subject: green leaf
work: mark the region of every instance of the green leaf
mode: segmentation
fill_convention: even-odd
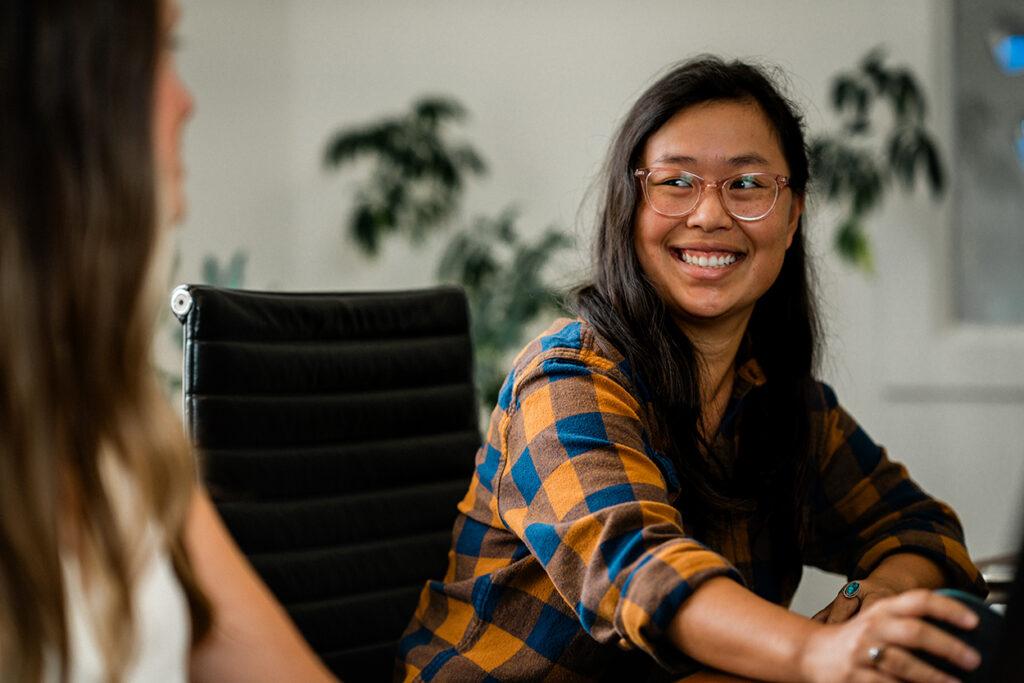
[[[374,256],[378,253],[379,247],[378,231],[372,208],[365,204],[358,204],[353,208],[352,217],[350,221],[350,230],[353,240],[363,253],[369,256]]]
[[[877,93],[883,93],[887,91],[889,87],[891,77],[883,63],[885,59],[885,52],[884,48],[880,46],[876,46],[863,58],[860,66],[860,70],[867,78]]]
[[[946,182],[944,168],[938,149],[932,141],[930,137],[925,134],[922,139],[924,143],[921,147],[921,152],[923,155],[927,171],[927,175],[932,193],[934,197],[939,197],[944,194]]]
[[[233,254],[228,264],[226,271],[228,287],[239,288],[243,286],[246,266],[248,261],[248,255],[243,251],[239,250]]]
[[[553,255],[571,243],[569,237],[556,228],[549,228],[532,242],[521,239],[516,228],[517,211],[507,207],[498,216],[478,218],[468,227],[456,233],[449,241],[438,267],[439,280],[460,284],[465,288],[470,306],[478,388],[485,403],[493,400],[504,378],[506,354],[522,345],[526,327],[545,310],[558,309],[559,302],[551,288],[543,282],[543,272]]]
[[[834,109],[841,114],[847,106],[853,105],[864,97],[863,86],[858,79],[850,75],[845,74],[841,74],[835,78],[832,88],[832,104]]]
[[[446,137],[446,125],[464,120],[466,112],[458,102],[449,98],[434,96],[418,99],[407,114],[382,119],[376,123],[344,129],[335,133],[325,149],[325,163],[330,167],[341,167],[363,157],[372,159],[374,163],[368,176],[356,185],[356,203],[350,215],[348,233],[365,254],[375,254],[386,235],[402,233],[415,244],[432,232],[445,227],[458,210],[462,191],[469,176],[483,174],[486,168],[483,159],[469,144],[453,144]]]
[[[463,106],[453,99],[441,96],[442,97],[429,97],[418,100],[413,106],[413,118],[421,121],[436,124],[444,120],[460,121],[465,119],[467,114]]]
[[[220,281],[220,268],[216,257],[212,255],[208,255],[204,257],[202,264],[202,278],[205,283],[214,285]]]
[[[926,96],[910,69],[889,67],[886,63],[884,51],[880,47],[868,52],[854,72],[841,72],[832,79],[832,103],[839,115],[839,132],[814,138],[809,141],[808,149],[813,191],[830,203],[839,204],[847,213],[835,232],[835,248],[843,259],[868,271],[873,268],[870,246],[863,225],[864,217],[881,204],[888,189],[897,183],[907,192],[913,191],[919,174],[925,175],[935,198],[943,194],[946,183],[944,165],[937,145],[925,126]],[[874,101],[881,96],[891,108],[894,116],[890,128],[876,136],[865,135],[878,120],[872,118]]]
[[[888,144],[888,163],[890,171],[899,179],[907,190],[912,190],[914,185],[915,167],[916,141],[914,131],[906,128],[898,128],[893,131]]]
[[[485,162],[476,152],[472,147],[467,146],[463,146],[452,150],[452,159],[457,167],[475,175],[481,175],[485,174],[487,170]]]
[[[325,162],[327,166],[338,166],[352,161],[362,155],[392,155],[394,151],[393,139],[397,136],[400,130],[400,123],[392,119],[386,119],[376,125],[348,129],[336,133],[329,142],[325,151]]]
[[[850,218],[842,223],[836,235],[836,248],[841,257],[849,263],[869,273],[874,272],[873,260],[869,243],[861,225],[854,219]]]
[[[236,250],[223,266],[217,257],[211,254],[204,257],[202,265],[202,280],[207,284],[220,287],[238,288],[244,285],[246,267],[248,259],[247,253],[242,250]]]

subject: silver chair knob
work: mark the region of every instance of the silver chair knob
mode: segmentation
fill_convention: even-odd
[[[189,312],[193,304],[193,299],[188,289],[188,285],[180,285],[171,292],[170,305],[173,313],[178,316],[184,318]]]

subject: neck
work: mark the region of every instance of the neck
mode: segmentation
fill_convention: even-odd
[[[701,405],[703,416],[703,430],[707,438],[715,434],[732,390],[736,358],[747,327],[750,314],[738,318],[712,321],[687,319],[677,319],[676,322],[692,343],[701,365]]]

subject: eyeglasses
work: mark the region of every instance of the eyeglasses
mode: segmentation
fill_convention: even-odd
[[[694,211],[702,199],[705,189],[717,189],[724,209],[735,219],[743,221],[754,221],[762,219],[770,213],[776,204],[781,188],[788,186],[789,177],[760,172],[739,174],[714,182],[710,182],[694,174],[677,168],[663,167],[637,168],[633,175],[640,179],[645,199],[654,212],[667,217],[682,217]]]

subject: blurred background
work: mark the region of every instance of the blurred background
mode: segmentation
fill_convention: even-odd
[[[550,227],[573,242],[543,263],[543,280],[552,289],[566,288],[585,278],[594,203],[588,194],[617,124],[633,101],[670,63],[705,52],[775,64],[786,73],[788,94],[803,109],[811,135],[849,142],[857,123],[832,105],[837,78],[855,71],[875,47],[895,73],[909,73],[927,102],[924,121],[942,165],[945,192],[936,193],[923,151],[907,186],[882,166],[875,206],[858,219],[857,240],[845,259],[835,239],[850,217],[849,200],[828,201],[825,186],[810,201],[807,228],[816,262],[827,335],[822,375],[869,434],[907,466],[920,485],[958,510],[975,558],[1007,552],[1016,544],[1024,484],[1024,214],[1024,172],[1020,160],[1024,88],[1019,3],[1008,0],[957,3],[950,0],[793,0],[740,4],[685,0],[491,1],[182,0],[180,68],[197,101],[196,113],[184,137],[190,214],[178,234],[177,282],[210,281],[255,289],[350,290],[424,287],[438,282],[438,264],[458,229],[511,209],[520,242],[538,241]],[[373,156],[332,167],[324,162],[329,144],[339,131],[365,131],[382,120],[406,115],[415,102],[433,95],[461,104],[467,118],[448,122],[445,135],[457,145],[468,145],[486,162],[487,174],[468,175],[459,193],[461,203],[445,224],[416,242],[399,235],[382,240],[374,257],[365,253],[350,236],[350,215],[374,169]],[[818,610],[838,591],[842,579],[809,571],[793,607],[807,614]],[[899,111],[877,104],[860,148],[886,150],[886,131],[900,123]],[[171,369],[178,361],[170,313],[159,338],[160,365]],[[554,314],[541,312],[524,330],[545,326]]]

